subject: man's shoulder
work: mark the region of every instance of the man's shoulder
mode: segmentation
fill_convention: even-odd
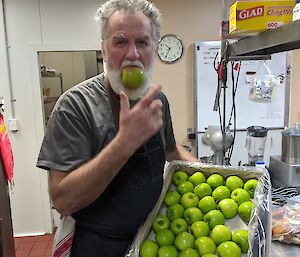
[[[103,74],[100,74],[79,83],[71,88],[64,93],[67,94],[76,94],[76,92],[80,92],[84,93],[86,92],[90,93],[94,91],[99,91],[105,93],[104,81]]]
[[[106,92],[103,80],[103,74],[98,74],[100,75],[95,76],[77,84],[64,92],[60,97],[57,103],[57,107],[59,106],[73,104],[77,105],[86,101],[90,102],[92,99],[96,99],[100,97],[100,98],[106,95]]]
[[[167,101],[167,98],[164,92],[160,90],[157,95],[157,98],[161,100],[163,103]]]

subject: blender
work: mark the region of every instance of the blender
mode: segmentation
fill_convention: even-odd
[[[259,126],[251,126],[247,128],[246,147],[246,149],[248,153],[248,165],[251,166],[255,166],[256,162],[263,161],[265,145],[266,140],[267,136],[267,131],[268,131],[265,127]]]

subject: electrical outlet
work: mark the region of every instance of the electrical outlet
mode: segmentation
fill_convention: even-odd
[[[193,128],[187,128],[187,136],[188,140],[195,140],[196,139],[196,135]]]
[[[18,127],[17,120],[16,118],[10,118],[8,121],[8,126],[10,131],[18,131]]]

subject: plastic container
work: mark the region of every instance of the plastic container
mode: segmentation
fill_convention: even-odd
[[[263,161],[256,161],[255,166],[255,167],[260,168],[265,168],[265,162]]]

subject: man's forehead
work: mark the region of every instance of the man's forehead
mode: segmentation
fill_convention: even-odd
[[[136,12],[122,11],[118,11],[111,15],[108,21],[107,31],[110,35],[117,34],[121,35],[122,33],[125,34],[135,33],[140,34],[144,36],[151,35],[152,33],[152,28],[151,23],[148,17],[143,14],[143,13],[135,11]]]

